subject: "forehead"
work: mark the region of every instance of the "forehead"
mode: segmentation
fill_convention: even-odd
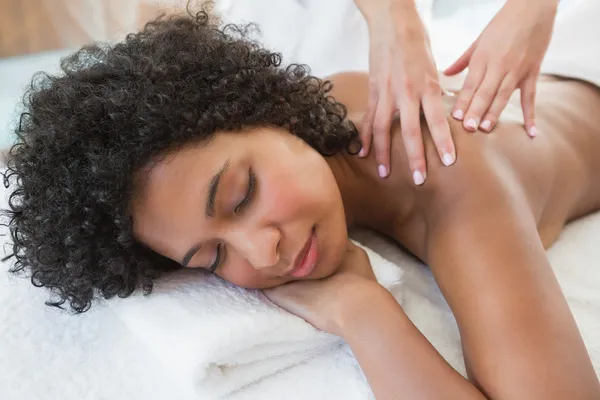
[[[282,132],[268,128],[263,128],[237,132],[218,132],[210,140],[197,144],[189,145],[162,157],[150,166],[140,172],[142,185],[140,189],[136,200],[147,197],[155,198],[156,193],[168,192],[168,189],[175,189],[182,185],[187,185],[189,181],[199,182],[208,187],[210,180],[222,167],[225,161],[229,159],[235,163],[241,159],[247,157],[249,153],[268,151],[271,156],[281,154],[286,141],[281,139]],[[154,196],[138,196],[145,193],[150,192]],[[279,147],[277,151],[272,151],[274,146]],[[290,133],[285,133],[286,136],[291,137]]]
[[[227,154],[212,142],[207,144],[191,146],[163,157],[144,170],[140,172],[140,185],[136,188],[131,204],[131,209],[134,235],[143,242],[160,251],[161,243],[166,236],[178,234],[174,228],[180,221],[184,221],[191,210],[204,210],[205,194],[212,178],[220,169],[226,159]]]

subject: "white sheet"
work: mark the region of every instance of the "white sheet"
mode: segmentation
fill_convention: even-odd
[[[80,318],[62,315],[42,305],[48,293],[0,272],[0,398],[12,400],[55,399],[73,400],[88,399],[159,399],[172,398],[184,400],[194,398],[179,385],[177,377],[128,331],[107,307],[99,306]],[[596,370],[600,372],[600,265],[600,213],[568,226],[560,240],[549,252],[550,258],[591,354]],[[282,43],[288,55],[296,48],[299,61],[310,62],[316,74],[325,75],[343,69],[366,69],[367,40],[357,29],[363,24],[355,14],[330,8],[340,0],[325,1],[321,14],[307,25],[296,26],[293,21],[302,17],[299,13],[279,13],[275,21],[278,25],[262,32],[271,36],[267,41],[276,42],[283,32],[296,32],[298,37],[312,39],[290,47],[288,42]],[[455,323],[429,272],[422,266],[412,261],[393,245],[382,239],[360,231],[354,237],[365,243],[391,261],[404,266],[407,291],[403,307],[417,325],[452,364],[463,372],[458,335]],[[307,363],[292,368],[239,392],[233,399],[368,399],[370,393],[345,391],[343,383],[359,374],[350,354],[344,353],[336,357],[324,354]],[[500,1],[482,2],[449,14],[448,0],[438,0],[433,14],[432,37],[438,65],[443,68],[457,56],[492,15]],[[44,59],[12,60],[10,69],[0,60],[0,112],[4,118],[20,90],[12,85],[26,82],[37,64],[45,67],[52,58]],[[271,10],[256,6],[254,10],[259,19],[272,18]],[[297,380],[296,376],[309,374],[319,370],[313,381]],[[347,16],[350,26],[338,23]],[[328,29],[316,25],[318,17]],[[296,0],[271,0],[288,4]],[[324,39],[324,44],[320,48],[318,39]],[[321,0],[303,0],[309,4]]]

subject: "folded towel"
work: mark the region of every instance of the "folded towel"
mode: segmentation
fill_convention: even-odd
[[[139,339],[150,347],[169,369],[198,392],[212,398],[226,395],[259,380],[336,348],[344,343],[339,337],[319,331],[306,322],[271,303],[261,291],[238,288],[216,277],[198,273],[192,270],[185,270],[167,277],[158,282],[149,297],[137,294],[120,301],[111,302],[116,313]],[[377,279],[400,303],[402,270],[397,266],[387,261],[369,249],[365,247]]]

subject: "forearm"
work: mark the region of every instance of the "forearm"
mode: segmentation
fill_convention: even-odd
[[[340,333],[350,346],[362,369],[377,399],[395,399],[399,397],[414,399],[481,399],[485,398],[477,389],[447,363],[410,321],[393,297],[384,289],[370,298],[368,302],[363,302],[351,311],[341,324]]]
[[[540,18],[546,15],[551,14],[555,16],[558,8],[559,0],[529,0],[525,1],[521,0],[505,0],[505,5],[507,6],[514,7],[521,10],[521,13],[532,18]]]
[[[355,3],[365,18],[368,24],[377,23],[384,18],[389,19],[389,15],[393,15],[395,22],[402,24],[402,20],[406,18],[410,19],[419,18],[415,2],[415,0],[355,0]]]
[[[555,8],[559,5],[559,0],[529,0],[526,2],[521,1],[523,0],[505,0],[507,4],[508,3],[522,4],[532,6],[530,5],[545,6]]]

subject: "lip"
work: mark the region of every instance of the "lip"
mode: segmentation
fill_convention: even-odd
[[[307,277],[314,269],[318,258],[318,242],[315,230],[313,229],[310,236],[305,244],[298,254],[295,260],[293,269],[287,274],[297,278]]]

